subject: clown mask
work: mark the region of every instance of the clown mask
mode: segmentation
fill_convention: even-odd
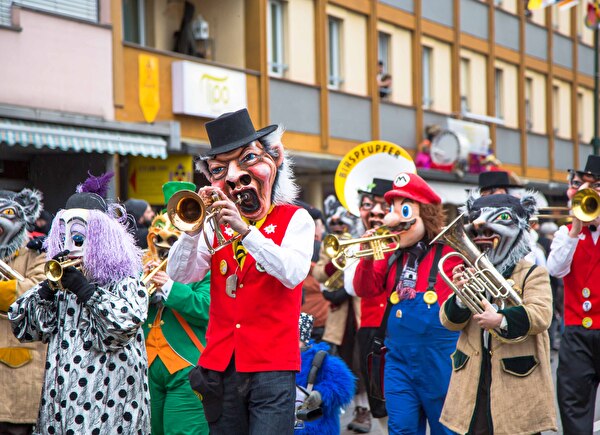
[[[278,149],[276,153],[279,157],[275,158],[268,153],[260,142],[254,141],[248,145],[223,154],[219,154],[207,161],[211,184],[221,189],[230,198],[235,201],[241,193],[246,193],[246,198],[239,205],[240,213],[249,220],[257,221],[266,216],[272,203],[272,191],[277,173],[277,168],[283,163],[283,149]],[[276,149],[279,144],[270,146]]]
[[[89,216],[89,210],[76,208],[66,210],[61,214],[59,223],[60,227],[61,238],[64,244],[64,249],[69,251],[68,258],[76,258],[83,257],[86,244],[87,231]]]
[[[401,249],[414,245],[425,237],[425,228],[423,220],[420,216],[420,203],[414,201],[408,198],[398,197],[393,198],[391,211],[385,215],[383,222],[386,227],[393,233],[399,234],[400,238],[400,243],[399,245]]]

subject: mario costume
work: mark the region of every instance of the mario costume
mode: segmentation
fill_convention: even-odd
[[[384,391],[389,418],[388,425],[390,433],[404,433],[425,434],[427,420],[433,435],[453,433],[440,424],[439,420],[449,383],[451,372],[450,356],[455,349],[458,333],[444,329],[439,320],[440,304],[446,300],[451,292],[446,284],[437,279],[437,260],[451,249],[444,246],[429,243],[441,229],[443,222],[441,199],[421,177],[413,173],[400,173],[393,182],[392,189],[385,194],[385,200],[394,207],[384,218],[384,223],[390,231],[400,236],[399,249],[393,253],[386,253],[384,260],[362,259],[358,265],[353,284],[359,296],[373,297],[382,293],[389,295],[388,301],[390,305],[385,341],[387,349],[384,372]],[[456,264],[448,261],[446,273]]]
[[[204,347],[210,301],[210,273],[205,276],[203,280],[189,284],[175,282],[163,272],[158,272],[160,281],[155,283],[158,287],[151,300],[148,315],[148,321],[143,324],[148,356],[148,375],[151,399],[151,415],[152,433],[156,435],[173,433],[195,435],[208,434],[208,424],[205,418],[202,403],[191,388],[188,379],[189,372],[196,364]],[[181,234],[173,225],[165,211],[155,217],[149,229],[148,246],[153,258],[158,262],[166,258],[171,247]],[[193,183],[172,181],[162,185],[166,204],[175,192],[185,189],[195,191],[196,187]],[[153,261],[152,266],[158,267]]]

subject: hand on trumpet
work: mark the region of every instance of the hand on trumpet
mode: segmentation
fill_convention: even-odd
[[[211,186],[207,186],[200,189],[199,194],[200,196],[206,204],[210,204],[209,211],[218,210],[216,217],[217,217],[217,222],[222,225],[229,225],[233,230],[240,234],[245,234],[248,230],[248,224],[245,223],[235,202],[228,198],[221,189]],[[218,199],[214,200],[213,194],[217,195]]]
[[[160,270],[155,272],[150,281],[155,285],[157,293],[162,290],[162,286],[167,283],[170,278],[164,270]],[[144,275],[152,271],[156,268],[160,266],[160,262],[153,260],[147,262],[144,266]]]

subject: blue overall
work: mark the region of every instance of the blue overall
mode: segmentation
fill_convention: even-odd
[[[418,292],[413,300],[404,300],[391,307],[387,325],[387,335],[385,341],[387,349],[384,373],[384,385],[387,411],[389,416],[389,434],[425,434],[426,419],[431,429],[431,435],[454,433],[441,425],[439,420],[447,391],[452,370],[450,356],[455,350],[459,333],[445,329],[439,321],[439,304],[435,303],[430,306],[423,301],[424,292]]]

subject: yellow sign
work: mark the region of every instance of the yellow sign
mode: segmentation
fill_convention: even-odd
[[[160,107],[159,88],[159,62],[157,57],[145,54],[138,54],[138,61],[139,103],[143,113],[145,121],[150,123],[155,120]]]
[[[143,199],[153,205],[164,205],[164,198],[162,190],[162,185],[169,181],[184,181],[193,182],[193,161],[192,156],[187,155],[183,156],[169,156],[166,160],[149,158],[138,156],[129,157],[128,189],[128,198]]]
[[[386,141],[376,140],[363,143],[355,147],[346,154],[338,165],[335,176],[334,186],[338,200],[352,215],[359,216],[359,190],[370,190],[369,186],[375,178],[390,180],[390,187],[397,174],[404,172],[416,173],[416,167],[410,155],[406,150],[396,144]]]

